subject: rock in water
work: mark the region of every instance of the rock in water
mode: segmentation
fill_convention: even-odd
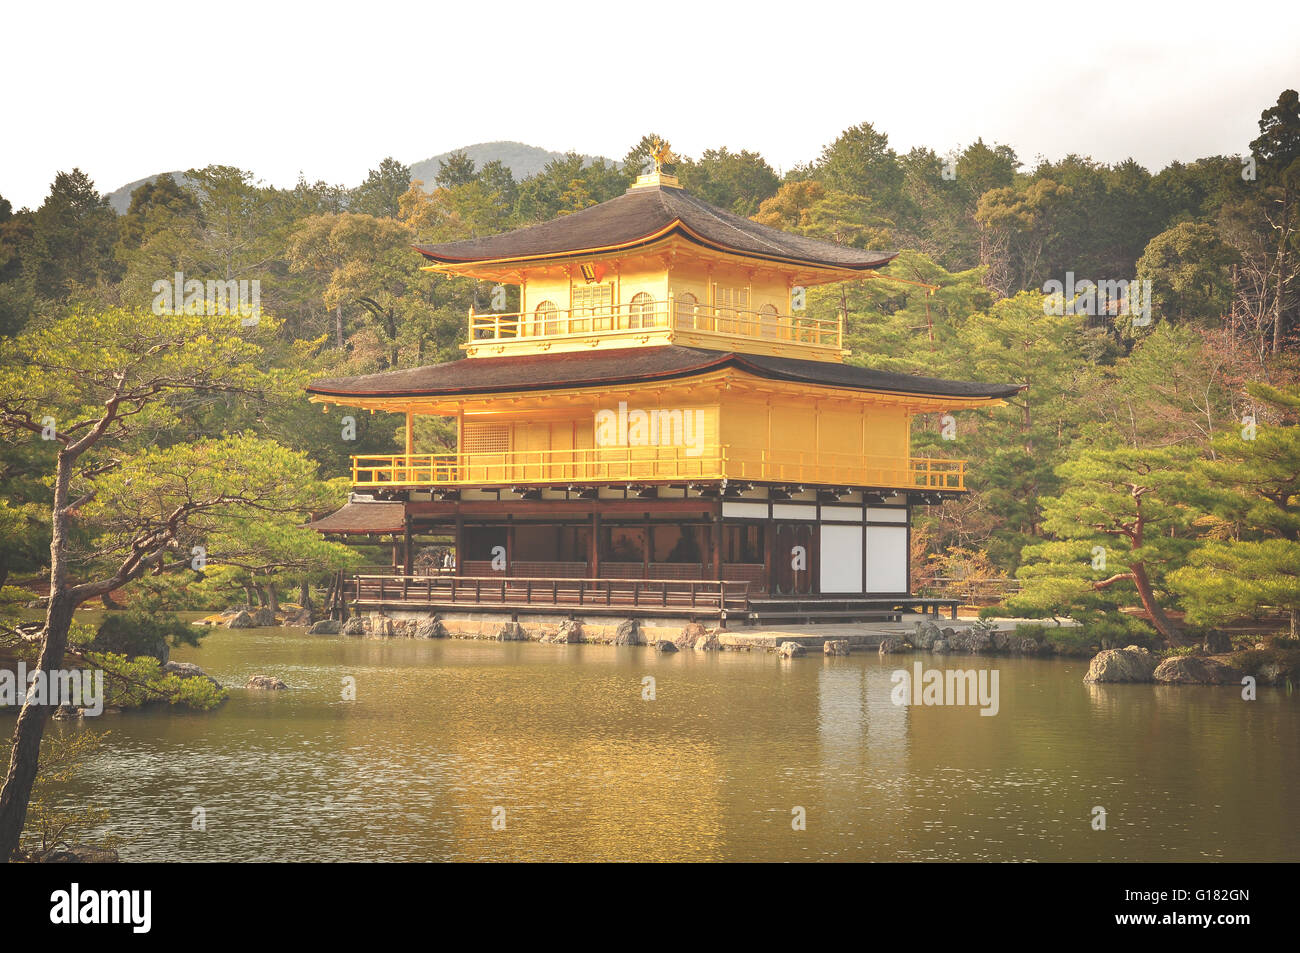
[[[291,625],[296,628],[297,627],[308,628],[312,623],[312,611],[307,608],[299,608],[289,619],[285,619],[285,625]]]
[[[183,679],[198,677],[206,678],[218,689],[222,688],[221,684],[215,679],[205,673],[197,664],[185,662],[169,661],[160,667],[163,674],[173,674]]]
[[[247,689],[269,690],[284,690],[288,687],[283,681],[276,677],[267,675],[255,674],[250,677],[246,686]]]
[[[1184,656],[1166,658],[1155,668],[1153,677],[1156,682],[1172,684],[1239,684],[1241,675],[1237,670],[1214,659]]]
[[[901,640],[893,636],[886,635],[881,639],[878,649],[878,654],[883,655],[897,653],[903,650],[903,644]]]
[[[342,626],[340,630],[340,634],[351,636],[364,636],[366,631],[364,620],[359,617],[355,617],[346,621]]]
[[[520,624],[516,622],[506,622],[502,626],[496,635],[496,641],[527,641],[528,637],[526,632]]]
[[[639,629],[637,619],[628,619],[619,624],[613,641],[613,645],[644,645],[645,641]]]
[[[334,635],[339,634],[343,624],[337,620],[326,619],[317,622],[310,627],[307,634],[330,635]]]
[[[562,622],[554,638],[555,643],[575,644],[584,642],[581,621],[574,619],[569,619]]]
[[[414,638],[423,639],[430,639],[447,638],[448,634],[447,629],[441,621],[436,619],[426,619],[419,622],[415,628],[414,634]]]
[[[688,648],[692,647],[701,637],[705,635],[706,630],[697,622],[692,621],[686,624],[679,635],[674,641],[679,649]]]
[[[253,615],[253,622],[256,627],[274,627],[278,625],[279,621],[274,611],[267,607],[261,607]]]
[[[950,648],[949,643],[943,639],[938,639],[931,645],[931,651],[938,654],[944,654],[949,652]]]
[[[780,644],[777,650],[777,654],[782,658],[786,659],[803,656],[806,654],[804,646],[797,642],[791,641],[787,641]]]
[[[717,636],[716,632],[712,632],[706,631],[704,634],[699,636],[692,645],[693,649],[697,651],[719,651],[722,647],[720,641]]]
[[[919,622],[911,636],[912,645],[918,649],[931,650],[934,642],[943,638],[941,631],[935,623],[930,621]]]
[[[1132,645],[1121,649],[1104,650],[1091,660],[1088,672],[1084,678],[1084,682],[1097,683],[1151,682],[1158,662],[1147,649]]]
[[[975,628],[962,632],[955,633],[948,638],[952,651],[976,654],[987,652],[992,646],[992,640],[990,635],[986,630]]]
[[[848,656],[850,653],[848,640],[825,640],[823,647],[824,655],[831,656]]]
[[[257,625],[252,614],[250,614],[247,610],[241,609],[227,621],[226,627],[232,629],[252,628]]]
[[[662,639],[656,642],[654,647],[657,652],[668,654],[678,652],[678,647],[672,640]]]

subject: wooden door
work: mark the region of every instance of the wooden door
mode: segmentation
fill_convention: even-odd
[[[804,595],[814,592],[813,581],[817,554],[815,524],[810,522],[778,523],[774,525],[772,557],[772,593],[777,594]]]

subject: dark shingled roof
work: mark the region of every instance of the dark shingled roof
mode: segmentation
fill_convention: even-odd
[[[416,249],[432,261],[448,264],[527,258],[558,258],[597,248],[633,246],[670,229],[698,243],[748,256],[854,270],[870,270],[890,262],[897,254],[857,249],[784,232],[709,205],[678,187],[644,186],[592,207],[540,224],[487,237],[442,244],[416,245]]]
[[[307,528],[326,534],[387,534],[404,532],[405,526],[404,503],[397,502],[350,501],[337,511],[307,524]]]
[[[665,345],[656,347],[614,349],[607,351],[469,358],[447,363],[349,378],[316,380],[307,387],[308,393],[332,397],[444,396],[486,394],[508,391],[551,390],[581,386],[621,384],[688,377],[730,367],[764,378],[880,392],[971,398],[1006,398],[1024,389],[1019,385],[953,381],[894,373],[843,364]]]

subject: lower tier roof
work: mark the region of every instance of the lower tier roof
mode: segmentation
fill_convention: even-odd
[[[553,390],[598,385],[608,386],[684,378],[732,367],[761,378],[886,393],[944,397],[1003,399],[1022,391],[1023,385],[957,381],[896,373],[836,363],[666,345],[658,347],[625,348],[600,352],[516,355],[463,359],[446,363],[348,378],[320,379],[309,384],[306,392],[323,397],[427,397]]]

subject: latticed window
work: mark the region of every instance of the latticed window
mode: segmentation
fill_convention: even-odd
[[[674,306],[676,327],[680,329],[692,329],[696,327],[696,310],[698,303],[696,296],[690,293],[683,293],[676,296]]]
[[[759,333],[765,337],[774,337],[778,336],[779,321],[776,306],[769,304],[765,304],[759,308]]]
[[[613,283],[576,285],[572,288],[571,299],[572,314],[575,319],[592,319],[590,330],[602,330],[609,329],[612,317],[613,301]],[[575,325],[574,330],[587,330],[585,323]]]
[[[655,302],[653,296],[645,292],[636,294],[631,300],[629,315],[629,328],[649,328],[655,325]]]
[[[536,320],[536,325],[539,334],[548,335],[559,333],[558,309],[554,302],[547,300],[540,303],[535,310]]]
[[[473,423],[465,422],[463,426],[461,451],[467,453],[504,453],[509,451],[509,424]]]
[[[749,289],[745,287],[729,287],[714,285],[718,322],[718,330],[727,333],[738,333],[742,331],[742,313],[749,310]]]

